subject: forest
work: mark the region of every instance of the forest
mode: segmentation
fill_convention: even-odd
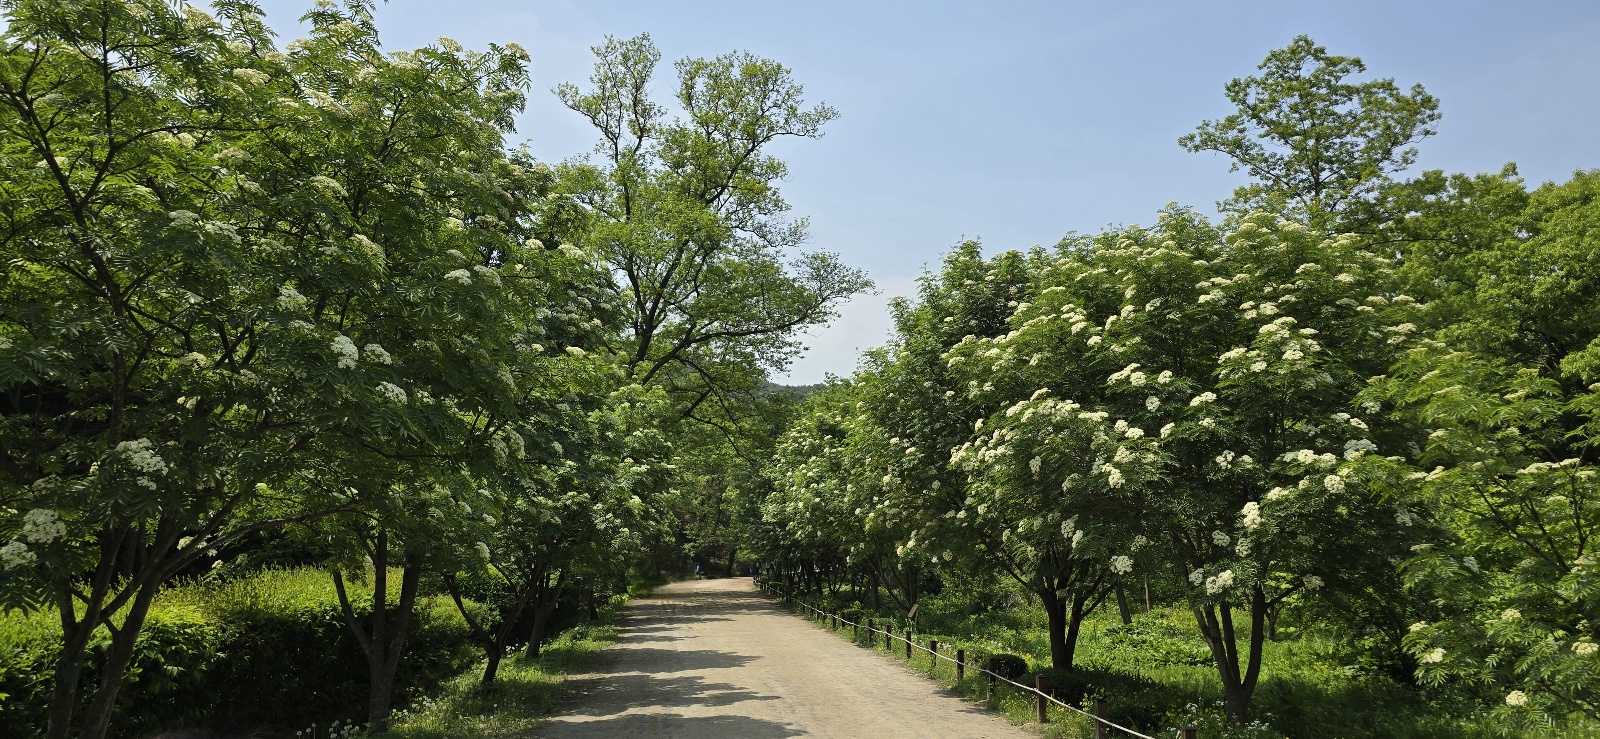
[[[804,389],[773,384],[845,301],[874,289],[865,273],[809,241],[779,187],[790,171],[773,144],[819,137],[839,111],[810,101],[788,67],[748,52],[678,60],[668,81],[649,35],[604,40],[586,82],[557,84],[553,95],[594,129],[593,150],[559,162],[541,162],[511,138],[532,88],[529,52],[512,42],[472,51],[449,39],[409,51],[384,49],[369,0],[314,5],[307,36],[280,46],[254,2],[217,0],[209,11],[163,0],[6,0],[0,46],[0,695],[0,738],[143,736],[192,726],[258,736],[515,736],[557,701],[555,669],[603,645],[612,613],[629,596],[672,578],[754,574],[791,592],[1015,658],[1075,701],[1115,694],[1123,720],[1148,731],[1198,723],[1210,737],[1600,735],[1600,647],[1594,626],[1599,569],[1587,537],[1600,512],[1592,438],[1600,434],[1600,171],[1533,187],[1511,165],[1490,174],[1413,173],[1417,143],[1437,131],[1439,102],[1299,36],[1224,90],[1236,112],[1178,140],[1250,177],[1215,212],[1169,203],[1148,226],[1125,225],[1018,252],[960,242],[893,309],[895,334],[851,375]]]

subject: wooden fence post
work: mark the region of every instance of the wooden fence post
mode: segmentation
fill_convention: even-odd
[[[995,698],[997,680],[995,675],[991,672],[986,671],[987,677],[987,698],[991,703]]]
[[[1197,739],[1197,730],[1191,726],[1186,726],[1178,729],[1178,735],[1179,739]]]
[[[956,655],[956,679],[959,684],[964,678],[965,659],[964,649],[958,648]]]
[[[908,628],[905,632],[905,639],[906,643],[905,650],[906,657],[909,661],[912,656],[912,631]]]
[[[1048,702],[1045,695],[1042,675],[1036,675],[1035,680],[1037,717],[1039,723],[1047,723],[1048,719],[1047,710]]]
[[[936,670],[938,661],[938,640],[930,640],[929,644],[929,648],[931,652],[930,659],[930,663],[933,669]]]
[[[1103,720],[1107,718],[1106,700],[1097,697],[1093,702],[1093,714],[1098,720],[1095,721],[1095,739],[1108,739],[1108,729]]]

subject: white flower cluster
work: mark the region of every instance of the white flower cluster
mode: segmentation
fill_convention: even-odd
[[[1241,511],[1243,527],[1248,531],[1254,531],[1261,525],[1262,521],[1260,506],[1257,502],[1252,501],[1246,503]]]
[[[1309,574],[1302,577],[1305,588],[1309,591],[1314,591],[1320,588],[1324,585],[1324,581],[1318,576]]]
[[[1190,407],[1195,407],[1207,403],[1213,402],[1217,399],[1217,395],[1213,392],[1207,391],[1195,396],[1190,402]]]
[[[37,561],[37,555],[29,550],[27,546],[21,541],[14,540],[0,547],[0,566],[7,570],[29,565]]]
[[[147,475],[156,475],[163,474],[169,469],[167,464],[154,450],[154,446],[150,440],[141,438],[134,440],[121,442],[117,445],[116,452],[125,458],[129,465],[136,470]]]
[[[1222,592],[1234,584],[1234,573],[1230,570],[1226,570],[1214,576],[1205,579],[1205,588],[1208,595],[1215,595]]]
[[[294,288],[287,285],[279,287],[279,293],[276,303],[280,309],[288,311],[297,310],[306,306],[308,302],[308,298],[300,293]]]
[[[465,269],[457,269],[446,273],[442,276],[445,280],[454,281],[461,285],[470,285],[472,281],[470,272]]]
[[[380,382],[376,389],[378,393],[390,402],[399,405],[407,404],[408,398],[407,394],[401,387],[389,382]]]
[[[368,360],[381,364],[388,365],[392,364],[392,357],[382,346],[375,343],[370,343],[361,348]]]
[[[359,356],[359,351],[351,339],[341,334],[335,337],[329,347],[337,357],[337,367],[341,369],[352,369],[356,367]]]
[[[1347,460],[1354,460],[1369,452],[1377,451],[1377,445],[1366,439],[1354,439],[1347,442],[1344,447],[1344,458]]]
[[[1113,573],[1119,575],[1124,575],[1130,573],[1133,569],[1133,561],[1131,557],[1124,555],[1116,555],[1111,558],[1110,564],[1110,568]]]
[[[67,530],[65,522],[61,521],[57,512],[50,509],[39,508],[28,511],[24,516],[24,525],[21,536],[29,542],[37,544],[47,544],[66,534]]]

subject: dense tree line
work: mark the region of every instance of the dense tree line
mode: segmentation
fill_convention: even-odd
[[[447,39],[412,52],[381,49],[370,2],[319,3],[305,15],[311,32],[279,49],[252,2],[219,0],[213,12],[157,0],[7,1],[0,63],[0,255],[0,606],[55,613],[62,629],[45,737],[104,737],[151,601],[173,578],[203,571],[267,538],[327,567],[370,670],[369,725],[384,727],[415,601],[427,587],[448,591],[484,649],[486,684],[516,637],[535,655],[552,610],[565,593],[612,593],[630,560],[672,538],[689,473],[672,463],[673,450],[712,433],[729,445],[751,435],[748,406],[736,401],[795,353],[795,333],[827,319],[838,301],[867,287],[866,279],[827,253],[789,254],[805,235],[774,188],[785,167],[763,149],[779,136],[815,136],[834,111],[804,106],[801,89],[780,64],[744,54],[680,62],[682,120],[645,97],[658,56],[646,36],[602,45],[591,91],[562,85],[561,99],[597,126],[600,157],[548,166],[505,142],[528,89],[528,54],[513,43],[472,52]],[[353,577],[371,583],[372,609],[355,609],[345,587]],[[87,673],[90,641],[110,632],[107,656]],[[399,576],[398,603],[385,580]]]
[[[1156,580],[1193,614],[1235,721],[1247,721],[1267,642],[1285,608],[1326,627],[1361,634],[1360,649],[1405,681],[1468,691],[1512,726],[1600,715],[1595,556],[1589,533],[1600,513],[1594,447],[1599,397],[1596,265],[1600,254],[1600,174],[1580,171],[1565,183],[1528,188],[1510,166],[1498,174],[1397,178],[1438,119],[1436,101],[1418,86],[1406,92],[1389,80],[1359,81],[1360,60],[1332,55],[1302,36],[1226,89],[1239,112],[1180,140],[1188,150],[1221,152],[1255,179],[1223,203],[1219,221],[1171,204],[1149,225],[1065,237],[1057,246],[985,255],[978,243],[962,243],[922,280],[917,298],[895,303],[895,340],[814,397],[778,446],[762,520],[749,530],[776,575],[814,590],[851,581],[882,587],[906,609],[939,580],[1008,578],[1038,599],[1048,617],[1050,663],[1071,670],[1079,627],[1095,608],[1125,601],[1132,584]]]

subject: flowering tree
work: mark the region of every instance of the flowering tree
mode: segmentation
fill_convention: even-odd
[[[1513,204],[1504,220],[1517,228],[1476,229],[1478,250],[1439,253],[1433,244],[1419,243],[1442,272],[1462,278],[1447,285],[1451,314],[1435,318],[1438,331],[1367,392],[1373,401],[1397,406],[1397,415],[1412,424],[1417,454],[1386,469],[1392,484],[1409,495],[1418,517],[1430,525],[1428,540],[1416,546],[1403,567],[1406,583],[1438,608],[1439,618],[1414,624],[1405,642],[1424,682],[1474,684],[1502,701],[1495,713],[1512,723],[1545,724],[1571,715],[1600,716],[1595,689],[1600,672],[1600,646],[1596,646],[1596,555],[1589,535],[1599,503],[1593,445],[1600,399],[1600,365],[1593,303],[1581,297],[1594,289],[1588,246],[1600,220],[1600,178],[1582,172],[1571,181],[1500,201]],[[1502,186],[1481,180],[1456,180],[1455,191]],[[1480,217],[1463,207],[1459,216],[1445,211],[1448,224]]]
[[[192,8],[109,0],[71,5],[22,3],[12,6],[0,90],[4,98],[6,168],[26,174],[8,184],[6,244],[17,260],[0,285],[0,387],[5,390],[2,534],[6,578],[0,587],[6,606],[54,608],[64,631],[47,735],[102,736],[150,602],[167,578],[220,545],[264,528],[340,514],[383,578],[391,549],[404,553],[406,579],[398,621],[390,625],[381,602],[370,631],[374,725],[388,713],[384,675],[393,675],[420,569],[412,565],[421,533],[396,543],[395,531],[416,531],[397,496],[425,506],[444,468],[475,456],[519,416],[515,368],[553,321],[531,321],[567,289],[552,290],[543,262],[573,258],[524,239],[520,223],[549,174],[512,160],[500,145],[526,80],[520,49],[466,54],[450,44],[387,57],[378,50],[367,4],[313,10],[311,37],[277,52],[251,5],[222,2],[219,20]],[[86,644],[99,628],[111,631],[111,646],[87,706],[78,697]]]

